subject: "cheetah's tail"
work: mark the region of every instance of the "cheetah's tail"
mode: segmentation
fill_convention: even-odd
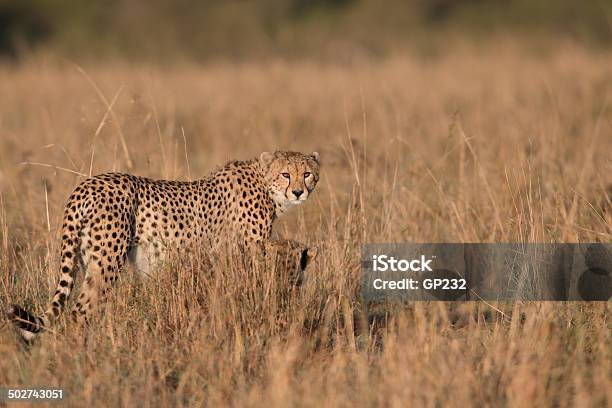
[[[41,317],[36,317],[18,305],[12,305],[6,312],[8,319],[13,322],[19,333],[24,340],[29,343],[37,336],[44,327],[49,325],[48,319],[45,323],[45,316]]]
[[[22,338],[28,343],[35,339],[41,331],[48,329],[55,320],[60,316],[71,293],[74,285],[74,280],[78,271],[78,265],[77,256],[80,246],[81,241],[79,236],[80,224],[80,218],[74,208],[69,207],[64,215],[64,222],[62,236],[61,265],[61,274],[58,285],[52,300],[46,310],[41,316],[37,317],[18,305],[12,305],[6,312],[7,317],[14,324]]]

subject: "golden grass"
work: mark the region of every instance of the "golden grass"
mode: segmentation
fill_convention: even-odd
[[[353,405],[604,406],[612,404],[612,355],[610,303],[541,303],[501,305],[506,318],[483,304],[420,303],[393,313],[385,325],[369,327],[359,300],[360,246],[367,242],[514,242],[611,241],[612,129],[612,56],[568,47],[540,58],[511,49],[451,54],[426,61],[403,57],[343,66],[304,62],[212,63],[204,66],[136,67],[119,62],[81,68],[47,57],[0,69],[0,308],[14,301],[41,312],[57,280],[58,229],[66,197],[85,175],[121,170],[158,178],[195,178],[229,159],[250,157],[275,148],[321,152],[323,167],[321,180],[310,202],[278,221],[274,234],[321,246],[311,279],[303,289],[286,291],[270,271],[246,268],[239,261],[221,260],[210,270],[196,252],[173,261],[146,282],[125,273],[105,311],[88,331],[63,321],[27,352],[21,348],[9,327],[0,330],[0,384],[15,386],[54,386],[66,388],[69,405],[171,406],[193,404],[349,406]]]

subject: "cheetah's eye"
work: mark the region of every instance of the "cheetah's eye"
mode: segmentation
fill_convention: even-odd
[[[285,178],[290,179],[290,174],[288,173],[281,173],[281,175]]]
[[[311,176],[311,173],[309,172],[305,172],[304,174],[304,178],[307,178]]]

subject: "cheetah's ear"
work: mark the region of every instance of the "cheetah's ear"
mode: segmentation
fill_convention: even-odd
[[[316,246],[312,246],[312,247],[307,248],[302,251],[302,257],[301,264],[302,270],[306,269],[307,266],[313,263],[319,254],[319,250]]]
[[[320,164],[320,157],[319,153],[315,151],[315,152],[312,153],[312,156],[317,163],[318,164]]]
[[[306,250],[306,254],[308,259],[308,264],[312,263],[317,257],[319,252],[319,251],[318,247],[314,246],[311,247],[310,247]]]
[[[274,154],[269,152],[262,152],[259,158],[260,162],[264,165],[267,166],[271,163],[274,158]]]
[[[315,260],[318,254],[318,248],[316,247],[311,247],[301,250],[300,263],[300,270],[305,271],[309,265],[311,265]]]

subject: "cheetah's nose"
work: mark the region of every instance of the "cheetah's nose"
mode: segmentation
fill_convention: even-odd
[[[292,193],[296,196],[294,197],[298,198],[302,195],[303,191],[303,190],[299,189],[301,190],[293,190]]]

